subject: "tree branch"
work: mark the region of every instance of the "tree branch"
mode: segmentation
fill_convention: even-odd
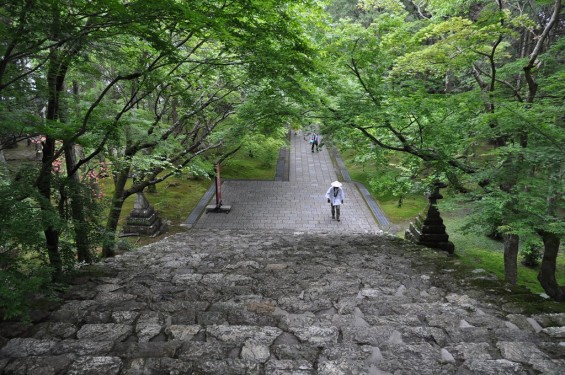
[[[532,52],[529,57],[528,64],[523,68],[525,75],[526,81],[528,85],[528,92],[527,103],[533,103],[538,87],[538,85],[535,81],[532,74],[532,70],[534,67],[541,51],[546,38],[548,37],[550,31],[553,27],[558,21],[561,8],[561,0],[555,0],[553,7],[553,12],[549,22],[544,29],[535,46]]]

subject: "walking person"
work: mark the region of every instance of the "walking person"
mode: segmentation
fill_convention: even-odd
[[[332,182],[330,187],[327,191],[325,195],[328,201],[331,205],[331,209],[332,219],[337,219],[337,221],[340,221],[340,205],[344,203],[344,199],[345,195],[342,188],[342,184],[338,181]]]
[[[318,144],[319,146],[319,135],[315,133],[313,133],[310,142],[312,146],[311,147],[312,154],[314,152],[314,148],[316,148],[316,151],[319,151]]]

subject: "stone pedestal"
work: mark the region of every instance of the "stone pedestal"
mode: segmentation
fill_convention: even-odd
[[[167,231],[167,225],[163,223],[157,212],[153,208],[147,200],[142,192],[139,193],[137,193],[136,200],[133,211],[130,214],[127,219],[126,224],[123,229],[122,236],[144,235],[154,237]]]
[[[439,193],[439,189],[448,186],[441,183],[435,183],[433,192],[428,196],[429,202],[426,215],[419,215],[414,221],[410,223],[409,229],[405,231],[405,238],[413,242],[432,248],[437,248],[446,251],[452,255],[455,249],[453,243],[449,241],[449,236],[446,232],[446,229],[437,206],[437,200],[444,197]]]

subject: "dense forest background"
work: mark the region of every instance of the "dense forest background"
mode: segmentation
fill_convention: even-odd
[[[379,188],[393,190],[400,200],[408,193],[427,190],[436,181],[446,182],[461,201],[471,204],[468,229],[503,239],[505,280],[515,284],[519,245],[544,249],[538,279],[550,298],[565,302],[565,287],[558,285],[555,275],[557,254],[565,231],[565,111],[565,24],[561,0],[378,0],[290,1],[136,0],[20,0],[0,2],[0,280],[0,304],[6,317],[20,315],[28,295],[60,281],[79,265],[115,254],[117,226],[126,198],[178,176],[193,178],[213,174],[213,163],[237,150],[258,156],[282,145],[289,128],[319,127],[329,142],[384,171],[371,182]],[[37,161],[15,165],[5,164],[4,151],[24,141],[37,149]],[[100,184],[111,180],[111,196],[102,196]]]

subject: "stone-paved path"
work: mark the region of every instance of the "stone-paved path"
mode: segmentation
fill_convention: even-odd
[[[565,374],[565,314],[529,313],[492,276],[478,270],[467,270],[458,264],[457,258],[381,234],[374,223],[355,231],[345,230],[346,218],[351,221],[352,192],[342,226],[329,220],[311,230],[306,224],[315,221],[310,206],[302,205],[303,209],[286,228],[276,229],[271,224],[259,229],[234,222],[221,229],[206,224],[206,215],[191,229],[153,244],[88,267],[66,293],[64,303],[53,312],[37,312],[32,325],[0,323],[0,374],[197,374],[310,375],[501,374]],[[312,184],[310,193],[298,192],[294,194],[320,194],[318,186],[327,183],[325,178]],[[310,155],[303,152],[299,156],[314,164],[318,155]],[[221,217],[238,217],[237,201],[233,199],[234,211]],[[288,181],[304,190],[309,182]],[[531,303],[544,306],[540,298],[532,296]],[[321,202],[319,216],[328,215]],[[334,178],[330,169],[326,180]]]
[[[338,171],[334,167],[327,148],[323,147],[321,151],[312,153],[308,142],[301,136],[291,136],[289,181],[248,181],[234,180],[224,181],[222,188],[222,200],[224,204],[232,206],[229,214],[219,213],[203,213],[194,225],[195,228],[252,229],[298,229],[312,231],[320,231],[337,230],[341,232],[367,232],[378,233],[382,232],[366,202],[354,183],[343,182],[343,188],[346,195],[345,202],[341,209],[341,222],[331,219],[330,207],[324,196],[332,181],[338,180]]]

